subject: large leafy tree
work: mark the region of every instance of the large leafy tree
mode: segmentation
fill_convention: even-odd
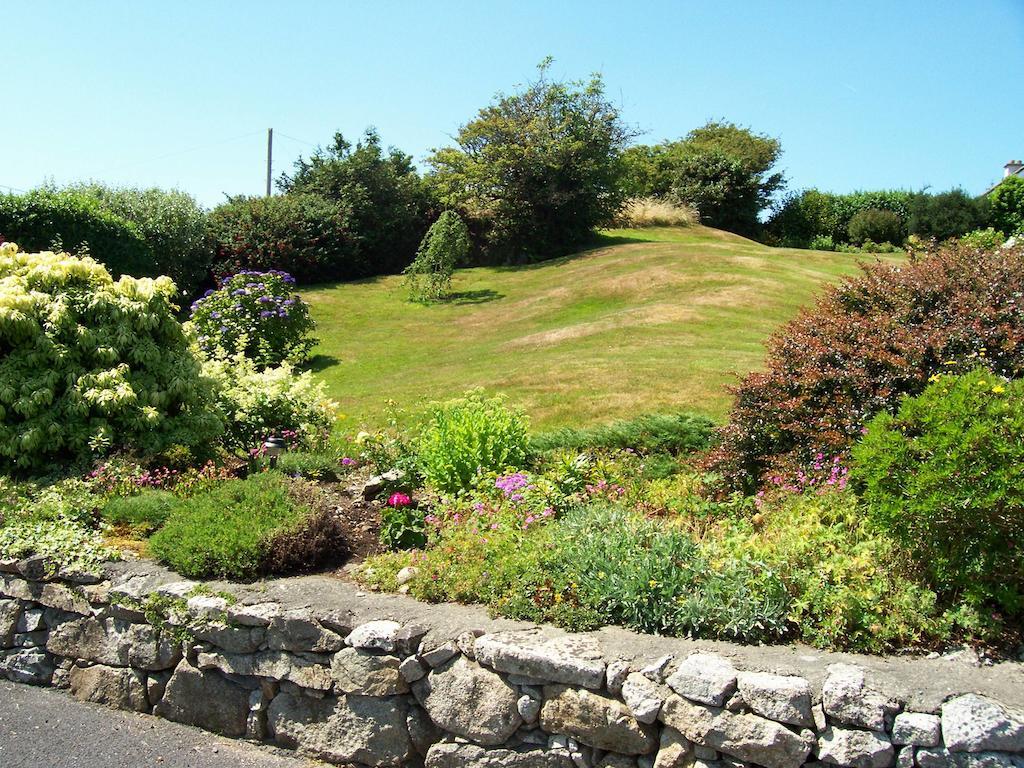
[[[1024,179],[1018,176],[1011,176],[998,185],[988,196],[991,205],[990,218],[992,226],[1007,235],[1024,234]]]
[[[710,121],[704,125],[691,131],[681,140],[631,147],[624,154],[625,178],[622,186],[630,196],[674,198],[697,207],[703,223],[745,233],[756,230],[760,212],[767,208],[786,182],[783,174],[774,170],[782,152],[780,140],[725,121]]]
[[[318,148],[309,159],[301,158],[296,162],[294,173],[282,175],[277,184],[284,193],[307,193],[336,202],[345,212],[348,225],[356,240],[361,260],[373,265],[369,273],[398,272],[411,262],[429,222],[430,201],[427,189],[417,172],[411,157],[394,148],[383,150],[378,132],[370,127],[354,146],[340,133],[336,133],[332,144],[326,148]]]
[[[549,59],[540,64],[538,77],[513,95],[498,95],[496,102],[480,110],[477,117],[459,129],[455,146],[436,150],[429,161],[433,169],[432,182],[441,200],[459,211],[467,221],[487,261],[519,261],[543,259],[566,252],[588,238],[594,228],[610,222],[621,205],[624,194],[620,184],[620,155],[633,134],[621,119],[618,108],[606,98],[601,77],[595,74],[589,81],[559,82],[548,78]]]

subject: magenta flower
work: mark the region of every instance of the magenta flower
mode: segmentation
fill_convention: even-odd
[[[399,492],[395,492],[388,498],[388,505],[395,508],[407,506],[411,503],[411,498],[406,494]]]

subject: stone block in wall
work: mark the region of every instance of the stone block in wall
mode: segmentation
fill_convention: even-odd
[[[237,603],[228,607],[227,612],[228,623],[252,627],[268,627],[274,618],[281,615],[284,610],[281,605],[275,602],[262,602],[253,604]]]
[[[818,738],[818,758],[823,763],[850,768],[888,768],[895,763],[895,752],[889,738],[885,733],[837,727],[828,727]]]
[[[267,723],[270,734],[279,745],[296,749],[304,755],[335,763],[356,763],[385,768],[399,768],[411,754],[412,744],[406,725],[407,705],[400,699],[351,696],[314,698],[281,691],[270,703],[267,713]]]
[[[576,768],[570,756],[563,752],[539,749],[531,749],[519,751],[503,748],[485,748],[473,744],[442,742],[432,746],[426,755],[425,768]]]
[[[940,720],[938,716],[930,714],[913,712],[903,712],[896,716],[893,724],[892,735],[892,742],[897,745],[908,745],[924,747],[936,747],[941,741]]]
[[[192,630],[192,636],[199,641],[209,643],[228,653],[237,654],[256,652],[266,640],[266,630],[260,627],[232,626],[215,623]]]
[[[69,683],[72,696],[78,700],[107,705],[117,709],[148,712],[150,708],[146,688],[145,678],[143,674],[129,668],[95,665],[87,667],[72,666],[69,672]]]
[[[651,680],[640,673],[631,673],[622,685],[620,691],[621,696],[627,705],[634,718],[643,723],[649,724],[655,722],[666,697],[672,693],[668,688]]]
[[[409,685],[400,672],[401,660],[396,656],[376,654],[358,648],[345,648],[334,655],[331,665],[331,673],[335,682],[335,690],[339,692],[370,696],[388,696],[401,694],[409,692]]]
[[[434,723],[446,731],[484,745],[497,745],[506,741],[523,724],[517,705],[519,695],[516,689],[499,675],[460,655],[431,671],[427,676],[411,685],[413,692]]]
[[[23,609],[19,617],[16,628],[16,633],[31,633],[46,629],[44,617],[44,611],[42,608],[34,607]]]
[[[750,673],[740,672],[737,677],[738,691],[746,705],[755,713],[776,721],[802,727],[814,728],[814,719],[812,711],[812,692],[809,682],[802,677],[777,675],[765,673]]]
[[[327,657],[323,656],[317,661],[280,651],[265,651],[254,654],[233,654],[210,652],[202,652],[198,654],[196,664],[200,669],[207,670],[216,669],[226,674],[245,676],[253,676],[288,682],[311,690],[328,691],[332,689],[334,682],[327,664]]]
[[[585,636],[571,635],[548,638],[541,629],[490,633],[477,638],[474,649],[478,661],[500,672],[528,677],[541,681],[559,683],[593,689],[599,689],[603,686],[606,668],[601,648],[594,639]]]
[[[654,768],[687,768],[694,762],[695,752],[693,745],[681,732],[670,726],[666,725],[661,728],[658,751],[654,761]]]
[[[0,573],[0,597],[28,601],[32,601],[34,597],[30,583],[16,575]]]
[[[944,703],[941,710],[941,728],[946,748],[951,752],[978,752],[996,750],[1015,752],[1024,751],[1024,713],[1014,711],[989,698],[973,694],[967,694],[952,699]]]
[[[737,688],[737,674],[731,662],[719,655],[707,653],[694,653],[683,660],[665,681],[677,694],[690,700],[722,708]]]
[[[158,704],[164,695],[167,685],[173,672],[171,671],[150,672],[146,678],[146,688],[148,701],[152,707]]]
[[[153,710],[155,715],[177,722],[202,728],[227,737],[240,738],[245,735],[249,708],[250,691],[229,681],[216,672],[200,670],[190,665],[187,660],[183,660],[176,667],[166,687],[163,697]]]
[[[717,750],[742,761],[754,762],[767,768],[798,768],[805,760],[814,745],[809,740],[778,723],[754,714],[739,714],[689,701],[674,694],[668,698],[662,708],[659,718],[663,723],[674,728],[695,744]]]
[[[847,664],[834,664],[829,666],[822,690],[822,700],[825,714],[842,724],[878,731],[889,731],[895,716],[901,708],[900,703],[883,695],[867,686],[864,671],[859,667]]]
[[[561,685],[544,687],[545,702],[541,711],[541,727],[547,732],[569,736],[588,746],[625,755],[634,755],[652,753],[657,745],[655,729],[637,721],[624,703],[596,692]]]
[[[92,604],[82,589],[51,582],[43,584],[36,592],[35,601],[44,606],[62,611],[70,614],[89,615],[92,611]]]
[[[917,750],[915,757],[916,765],[920,768],[1021,768],[1024,762],[1017,756],[1002,752],[987,751],[971,753],[967,752],[950,752],[944,748],[922,749]]]
[[[15,682],[19,682],[37,685],[50,685],[55,668],[55,659],[41,648],[27,648],[0,651],[0,676]]]
[[[149,671],[157,671],[173,668],[181,657],[181,651],[179,645],[150,625],[135,624],[119,619],[109,618],[103,619],[83,618],[65,622],[52,629],[47,640],[47,649],[52,653],[68,658],[80,659],[108,666],[131,666]]]
[[[406,719],[406,725],[413,748],[422,757],[426,755],[431,746],[442,740],[444,734],[421,707],[412,704],[408,708]]]
[[[13,648],[14,636],[18,626],[21,612],[21,604],[18,600],[10,599],[0,600],[0,649]]]
[[[330,653],[337,651],[343,647],[344,643],[341,636],[325,628],[306,610],[290,610],[273,617],[266,631],[267,646],[272,650],[296,652]]]

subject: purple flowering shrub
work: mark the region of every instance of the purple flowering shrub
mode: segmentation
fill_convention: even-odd
[[[296,281],[288,273],[272,270],[267,272],[243,271],[224,279],[219,289],[209,291],[191,305],[191,318],[201,349],[211,358],[225,358],[241,352],[260,366],[269,367],[285,362],[298,363],[305,361],[316,341],[310,334],[315,326],[306,303],[291,290]]]

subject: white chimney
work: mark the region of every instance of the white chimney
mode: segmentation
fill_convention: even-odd
[[[1004,165],[1004,178],[1019,174],[1024,167],[1024,163],[1019,160],[1012,160]]]

